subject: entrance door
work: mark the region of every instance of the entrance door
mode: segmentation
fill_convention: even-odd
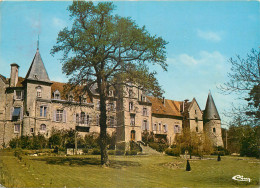
[[[131,141],[135,141],[135,130],[132,130],[131,133]]]

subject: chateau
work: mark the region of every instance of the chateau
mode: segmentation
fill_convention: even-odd
[[[25,135],[42,134],[49,137],[52,129],[76,129],[82,134],[94,133],[99,133],[100,129],[99,124],[99,104],[98,95],[95,90],[96,86],[94,84],[91,89],[92,97],[86,95],[80,96],[80,100],[76,93],[72,91],[66,94],[63,92],[65,83],[56,82],[50,80],[44,65],[38,48],[28,71],[24,78],[18,76],[19,67],[16,63],[11,64],[11,70],[10,79],[0,74],[0,147],[8,146],[9,141],[15,137]],[[163,98],[156,98],[151,96],[147,96],[139,89],[133,85],[131,86],[118,86],[122,92],[117,94],[111,89],[107,103],[107,124],[108,126],[107,131],[109,134],[116,133],[118,141],[127,143],[130,141],[141,141],[142,137],[142,132],[146,131],[153,132],[155,137],[166,138],[169,143],[173,143],[176,135],[181,134],[183,129],[186,128],[201,135],[204,131],[209,137],[215,146],[223,146],[221,131],[221,120],[211,94],[209,92],[205,110],[201,110],[195,98],[191,101],[187,100],[181,101],[176,101]]]

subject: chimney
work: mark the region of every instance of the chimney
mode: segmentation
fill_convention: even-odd
[[[165,104],[165,97],[163,97],[163,102],[162,100],[164,106]]]
[[[12,63],[14,64],[11,64],[11,68],[10,83],[10,87],[16,87],[16,85],[18,81],[18,73],[19,65],[16,64],[16,63]]]

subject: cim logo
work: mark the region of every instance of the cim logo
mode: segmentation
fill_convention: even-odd
[[[240,181],[246,181],[250,182],[252,180],[249,178],[244,178],[243,175],[236,175],[232,177],[233,180]]]

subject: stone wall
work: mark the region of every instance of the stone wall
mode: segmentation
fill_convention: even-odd
[[[204,126],[204,130],[207,135],[208,135],[210,139],[213,143],[211,143],[215,146],[221,146],[223,147],[222,133],[221,130],[221,121],[219,120],[211,120],[207,122],[205,122]]]

